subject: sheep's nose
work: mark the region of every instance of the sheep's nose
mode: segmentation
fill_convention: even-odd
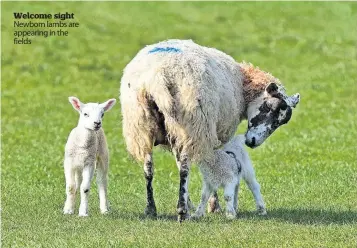
[[[252,137],[251,141],[249,143],[248,139],[246,139],[245,144],[250,147],[253,148],[255,145],[256,140],[255,137]]]
[[[94,122],[95,126],[100,126],[101,124],[101,122]]]

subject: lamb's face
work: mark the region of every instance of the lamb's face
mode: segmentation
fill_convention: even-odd
[[[79,124],[80,122],[82,127],[83,126],[88,129],[96,131],[100,129],[102,124],[102,120],[104,116],[104,109],[97,103],[86,103],[88,104],[84,104],[84,106],[81,110]]]
[[[252,148],[258,147],[260,145],[280,126],[286,124],[290,119],[292,114],[292,110],[298,103],[300,99],[299,93],[289,97],[286,96],[284,90],[278,87],[275,83],[271,83],[266,89],[264,93],[248,106],[247,114],[248,116],[248,129],[245,135],[246,141],[245,140],[246,145]]]
[[[105,112],[110,110],[114,105],[116,101],[115,99],[111,99],[102,104],[96,103],[89,103],[85,104],[80,102],[78,98],[73,97],[69,97],[69,100],[73,107],[79,112],[80,116],[79,123],[78,121],[78,126],[79,126],[92,130],[96,131],[100,129],[102,125],[102,121]]]

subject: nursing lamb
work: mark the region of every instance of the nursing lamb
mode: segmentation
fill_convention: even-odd
[[[204,215],[205,209],[209,198],[212,193],[216,192],[219,187],[224,187],[224,198],[226,202],[226,216],[231,219],[236,217],[236,213],[238,205],[238,191],[241,178],[243,177],[254,197],[258,214],[265,215],[266,213],[265,205],[260,190],[260,186],[255,177],[255,173],[248,153],[244,148],[245,139],[243,135],[240,135],[235,137],[229,142],[224,145],[223,148],[219,149],[214,152],[214,161],[200,163],[199,167],[203,177],[203,184],[201,201],[193,217],[198,218]]]

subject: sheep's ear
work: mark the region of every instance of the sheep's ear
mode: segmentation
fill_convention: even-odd
[[[83,105],[78,98],[74,97],[70,97],[68,98],[70,103],[72,104],[73,108],[79,112],[80,112]]]
[[[115,104],[116,103],[116,99],[111,99],[107,101],[101,104],[101,105],[105,112],[110,110]]]
[[[298,93],[294,94],[295,95],[289,97],[286,101],[289,106],[295,108],[296,106],[300,101],[300,95],[301,94]]]

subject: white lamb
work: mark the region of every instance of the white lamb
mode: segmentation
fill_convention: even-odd
[[[240,135],[235,137],[222,148],[214,151],[215,163],[202,162],[199,167],[203,177],[203,185],[201,201],[193,218],[198,218],[204,215],[206,205],[209,198],[212,193],[217,191],[217,190],[221,185],[224,189],[224,198],[226,202],[226,216],[231,219],[235,218],[236,214],[238,199],[238,191],[240,180],[243,177],[254,196],[257,210],[259,215],[266,215],[265,205],[260,190],[260,186],[255,177],[254,169],[253,169],[251,161],[247,152],[244,148],[245,139],[243,135]]]
[[[105,112],[110,110],[115,105],[116,99],[111,99],[101,104],[95,103],[81,103],[79,99],[75,97],[69,97],[69,100],[75,110],[79,112],[80,116],[78,124],[71,132],[68,138],[65,148],[65,153],[64,168],[66,184],[66,192],[67,196],[63,211],[65,215],[74,213],[76,191],[80,188],[81,200],[79,210],[79,216],[88,216],[88,200],[91,180],[96,167],[97,170],[97,180],[101,213],[104,214],[108,212],[107,188],[109,161],[109,156],[107,144],[104,132],[102,128],[102,119]]]

